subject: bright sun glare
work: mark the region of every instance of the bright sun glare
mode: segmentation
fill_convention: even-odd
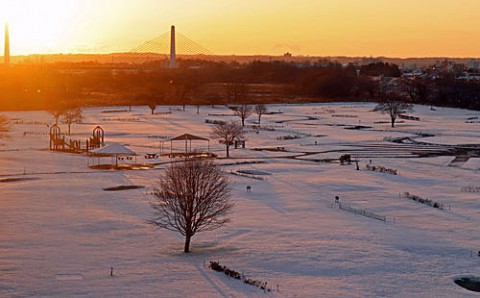
[[[59,50],[67,50],[68,46],[68,42],[75,33],[76,27],[80,20],[84,18],[86,13],[90,7],[91,1],[59,0],[6,0],[0,11],[0,22],[9,24],[11,44],[12,50],[18,53],[27,54],[42,52],[59,52]]]

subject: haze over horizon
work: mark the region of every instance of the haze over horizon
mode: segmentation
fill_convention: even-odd
[[[369,0],[362,1],[348,0],[326,1],[304,0],[300,1],[286,0],[210,0],[201,2],[192,0],[164,1],[152,0],[41,0],[4,0],[0,15],[0,22],[10,24],[11,55],[67,53],[100,53],[127,52],[144,42],[169,31],[170,25],[175,25],[178,31],[188,36],[217,55],[281,55],[286,52],[307,56],[380,56],[404,58],[409,57],[480,57],[480,20],[476,15],[480,8],[480,2],[473,0],[425,0],[421,2],[410,0],[399,1]]]

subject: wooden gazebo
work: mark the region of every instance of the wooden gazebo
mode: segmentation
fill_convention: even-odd
[[[112,143],[112,144],[92,150],[88,153],[92,156],[96,156],[99,157],[103,156],[107,156],[111,157],[115,159],[115,167],[118,167],[118,163],[119,159],[123,160],[123,158],[127,158],[127,160],[131,160],[132,156],[136,156],[136,153],[128,148],[120,144],[116,143]]]
[[[171,146],[171,150],[170,155],[173,156],[173,142],[176,141],[184,141],[185,143],[185,155],[187,155],[191,152],[193,152],[192,149],[192,141],[206,141],[207,143],[207,152],[211,151],[210,150],[209,142],[210,140],[206,138],[201,137],[186,133],[181,135],[180,135],[171,139],[170,138]]]

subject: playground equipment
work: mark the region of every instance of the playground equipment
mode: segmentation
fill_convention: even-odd
[[[98,126],[93,130],[92,134],[92,138],[91,136],[86,142],[87,151],[102,147],[103,145],[104,147],[104,130],[99,126]]]
[[[85,147],[82,148],[82,143],[80,140],[76,140],[70,139],[66,141],[64,133],[63,135],[60,128],[56,123],[50,127],[50,150],[55,151],[66,151],[76,153],[80,153],[87,152],[94,149],[102,147],[104,144],[104,131],[99,125],[93,130],[92,137],[88,138],[85,143]]]
[[[65,137],[61,134],[61,130],[59,126],[55,124],[50,127],[50,150],[56,150],[54,151],[60,150],[64,150],[65,148]]]

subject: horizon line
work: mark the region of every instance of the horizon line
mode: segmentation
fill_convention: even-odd
[[[382,56],[371,56],[373,55],[365,56],[359,55],[355,56],[343,55],[295,55],[290,52],[291,56],[285,56],[285,54],[209,54],[176,54],[179,56],[195,56],[218,57],[273,57],[289,59],[302,58],[347,58],[353,59],[357,58],[382,59],[395,59],[399,60],[420,59],[480,59],[480,56],[447,56],[449,55],[441,56],[410,56],[406,57],[390,56],[380,55]],[[34,53],[28,54],[10,55],[11,58],[19,57],[38,56],[91,56],[95,55],[102,56],[118,55],[139,54],[146,55],[144,54],[149,54],[168,57],[170,55],[166,53],[144,52],[121,52],[99,53],[65,53],[60,52],[56,53]]]

